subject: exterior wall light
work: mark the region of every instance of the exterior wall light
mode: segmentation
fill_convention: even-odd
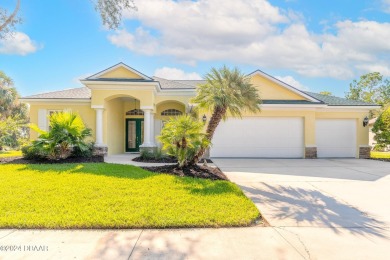
[[[366,127],[368,125],[369,121],[368,117],[366,116],[363,121],[363,127]]]
[[[204,114],[202,118],[203,123],[205,123],[207,120],[207,118],[205,114]]]

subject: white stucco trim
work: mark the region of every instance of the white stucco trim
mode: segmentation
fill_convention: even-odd
[[[94,109],[104,109],[104,105],[92,105],[91,108]]]
[[[93,75],[87,78],[88,79],[96,79],[100,77],[100,76],[116,69],[120,67],[122,67],[134,73],[142,78],[146,80],[153,80],[153,79],[138,71],[127,65],[122,62],[121,62],[117,64],[104,70]]]

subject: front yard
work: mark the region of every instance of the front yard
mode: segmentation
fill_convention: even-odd
[[[1,164],[0,181],[0,228],[147,228],[244,226],[251,225],[261,215],[255,206],[242,192],[236,185],[227,181],[214,181],[152,173],[133,166],[100,163],[80,164],[38,165],[30,164]]]

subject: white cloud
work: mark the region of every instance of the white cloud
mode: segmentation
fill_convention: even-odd
[[[298,19],[297,14],[275,7],[265,0],[224,1],[222,5],[220,0],[177,1],[171,0],[151,0],[138,2],[138,12],[130,12],[123,15],[127,19],[134,19],[140,21],[140,26],[134,30],[121,30],[109,36],[109,40],[118,47],[123,47],[135,52],[148,55],[165,55],[173,57],[184,63],[193,64],[199,61],[226,61],[254,65],[260,68],[267,68],[290,69],[302,75],[317,77],[330,77],[342,79],[347,79],[380,66],[384,72],[388,72],[390,67],[390,45],[388,41],[390,37],[390,23],[381,23],[373,21],[365,21],[353,22],[348,20],[339,22],[332,26],[336,33],[327,33],[317,34],[310,32],[302,22],[303,18]]]
[[[310,89],[309,88],[300,83],[300,82],[293,77],[291,76],[276,76],[276,78],[287,84],[296,88],[302,90],[306,91]]]
[[[8,37],[5,39],[0,39],[0,53],[3,54],[7,54],[26,55],[32,53],[38,50],[38,46],[31,40],[29,36],[24,33],[20,32],[15,32],[13,36],[12,37]]]
[[[389,13],[390,13],[390,0],[382,0],[382,7],[384,12]]]
[[[156,69],[155,73],[153,74],[157,77],[166,78],[164,79],[179,80],[177,79],[184,80],[199,80],[203,78],[199,75],[200,74],[194,72],[188,73],[187,73],[180,69],[167,67],[163,67],[163,68]]]

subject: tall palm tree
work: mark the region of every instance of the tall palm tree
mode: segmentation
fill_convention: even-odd
[[[206,138],[211,142],[216,129],[221,120],[226,120],[228,116],[237,117],[242,118],[242,113],[247,111],[253,113],[260,112],[260,106],[261,100],[258,91],[250,82],[250,78],[244,74],[237,68],[231,69],[225,66],[219,69],[212,68],[205,78],[206,82],[197,88],[197,96],[192,99],[192,102],[198,104],[198,109],[209,111],[212,115],[208,123],[206,131]],[[195,158],[196,163],[204,153],[206,149],[201,149]]]

